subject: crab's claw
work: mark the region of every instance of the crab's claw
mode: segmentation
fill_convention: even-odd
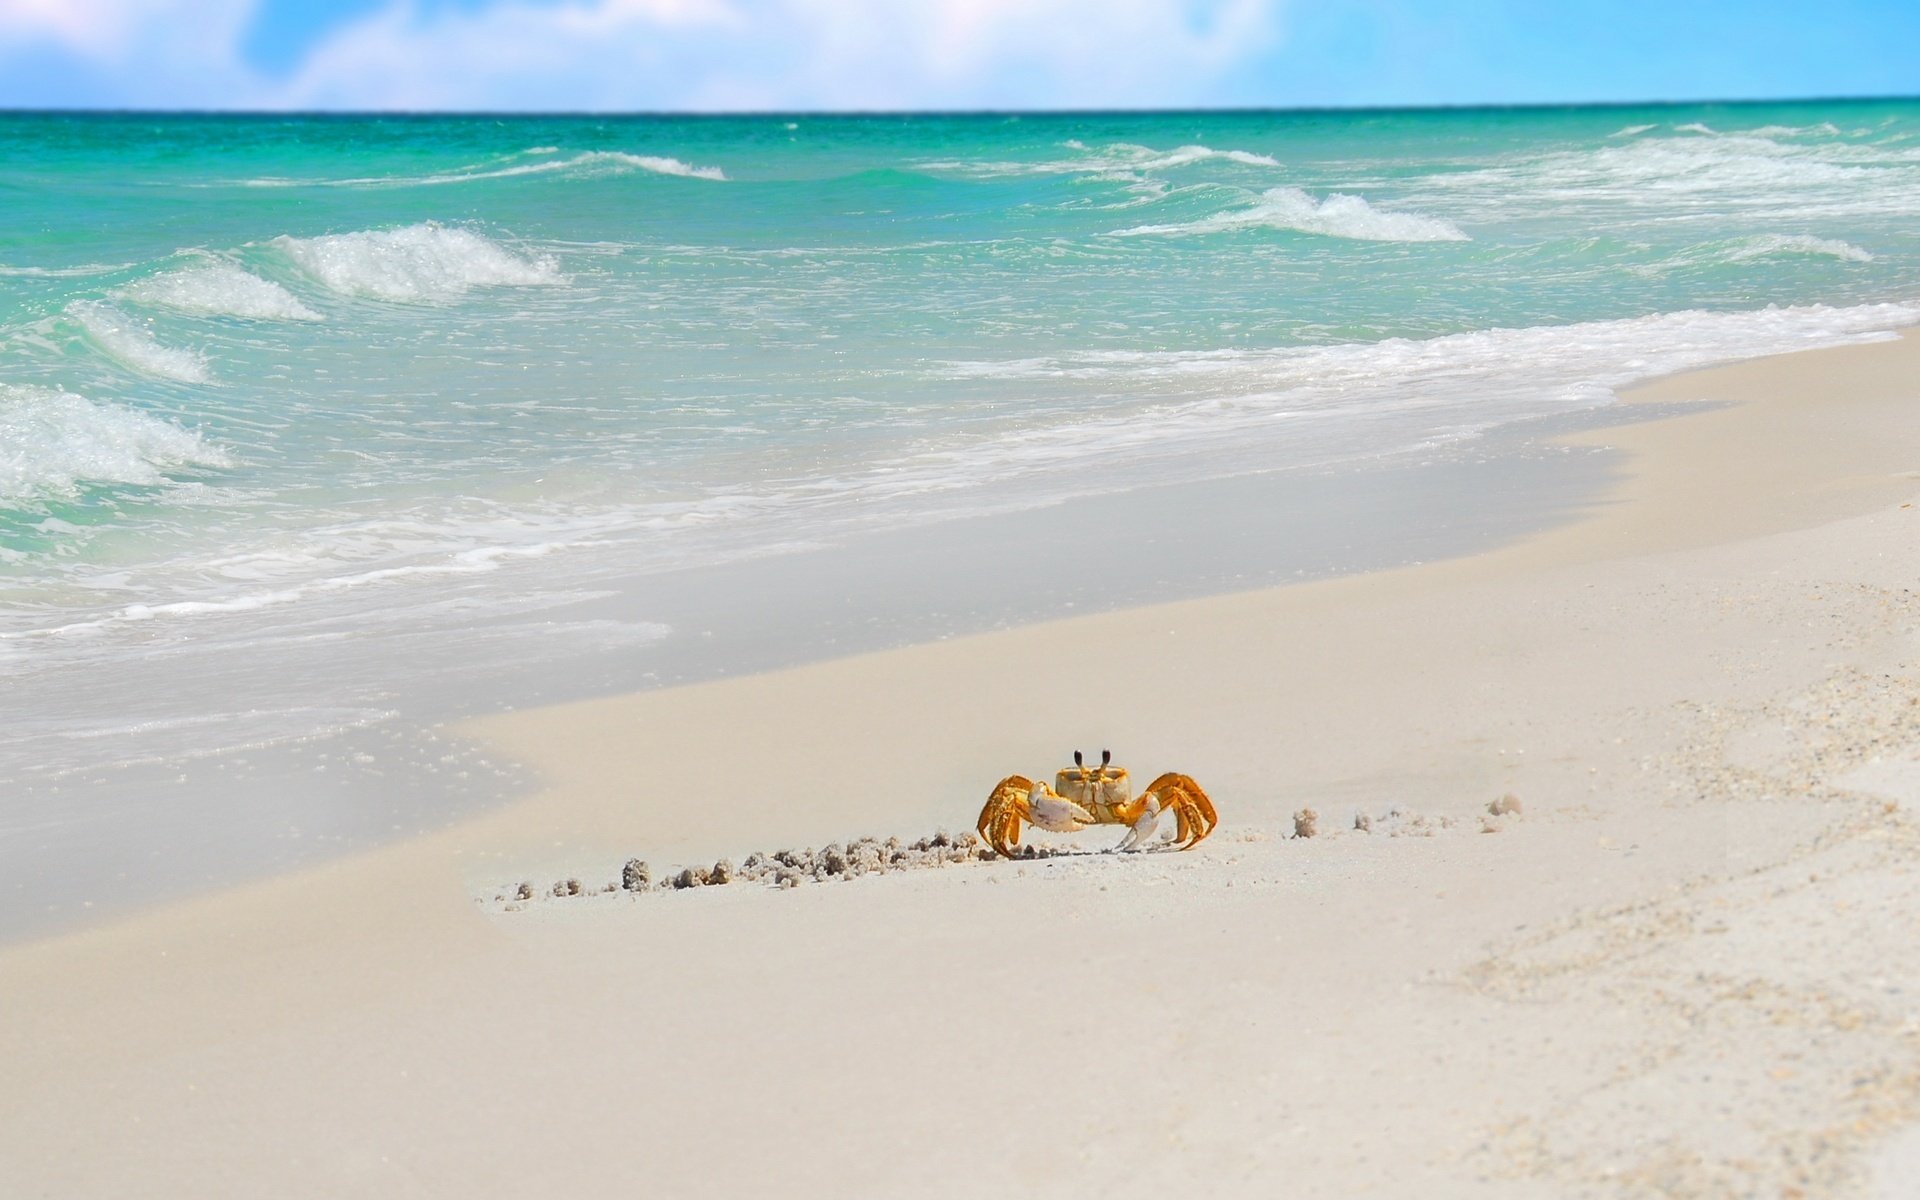
[[[994,788],[980,814],[977,828],[984,842],[1002,856],[1011,857],[1020,840],[1021,824],[1026,823],[1053,832],[1075,832],[1095,823],[1095,817],[1081,806],[1061,796],[1045,783],[1032,781],[1022,776],[1012,775],[1003,780]]]

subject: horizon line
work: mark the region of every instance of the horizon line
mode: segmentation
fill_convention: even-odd
[[[1137,107],[858,109],[519,109],[376,109],[328,108],[310,109],[186,108],[86,106],[0,107],[0,116],[92,116],[293,118],[297,117],[378,118],[617,118],[732,119],[757,118],[1048,117],[1067,116],[1319,114],[1526,111],[1814,104],[1920,102],[1920,94],[1874,94],[1682,99],[1660,99],[1271,106],[1252,105]]]

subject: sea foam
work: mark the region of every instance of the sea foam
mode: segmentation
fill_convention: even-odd
[[[1458,226],[1442,218],[1376,209],[1361,196],[1335,193],[1318,202],[1299,188],[1284,187],[1265,190],[1254,204],[1182,223],[1144,225],[1116,231],[1115,236],[1163,235],[1172,236],[1207,234],[1251,228],[1269,228],[1356,240],[1417,243],[1471,240]]]
[[[393,301],[412,302],[452,299],[476,287],[557,285],[565,281],[553,260],[519,254],[472,230],[425,223],[396,229],[364,231],[308,238],[278,237],[271,243],[308,275],[328,289],[344,295]]]
[[[1826,257],[1861,263],[1874,261],[1874,254],[1847,241],[1804,235],[1764,234],[1741,239],[1727,249],[1726,257],[1733,261],[1746,261],[1762,258],[1784,256],[1803,256]]]
[[[197,434],[161,418],[119,405],[99,403],[62,390],[0,383],[0,502],[10,504],[72,495],[89,485],[156,485],[166,482],[169,472],[185,467],[223,467],[231,465],[226,453]]]
[[[122,365],[143,374],[188,383],[207,383],[211,378],[204,357],[195,351],[162,345],[138,322],[112,306],[96,301],[75,301],[65,311],[83,328],[93,346]]]
[[[251,274],[231,263],[214,262],[164,272],[131,284],[120,294],[136,302],[197,315],[236,317],[255,320],[319,321],[322,317],[281,285]]]
[[[483,165],[423,175],[372,176],[326,179],[306,179],[283,177],[258,177],[240,181],[244,186],[262,188],[330,187],[363,188],[435,186],[529,175],[562,174],[592,177],[640,172],[724,182],[728,178],[720,167],[694,165],[676,158],[614,151],[587,151],[566,158],[499,166]],[[521,153],[526,156],[545,156],[558,152],[556,147],[533,147]]]
[[[1071,158],[1034,161],[989,161],[943,160],[923,161],[918,165],[935,170],[949,170],[987,177],[1017,175],[1082,174],[1100,175],[1168,170],[1200,162],[1225,161],[1247,166],[1279,167],[1282,163],[1268,155],[1237,149],[1218,149],[1194,143],[1166,151],[1131,143],[1114,143],[1096,149],[1074,139],[1062,144],[1077,156]]]

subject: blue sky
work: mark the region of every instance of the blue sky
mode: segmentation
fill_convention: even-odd
[[[21,107],[625,110],[857,109],[1407,105],[1920,94],[1920,1],[1630,0],[1047,0],[300,0],[0,0],[0,106]]]

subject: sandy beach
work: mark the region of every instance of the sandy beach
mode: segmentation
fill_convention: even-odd
[[[1087,616],[746,677],[506,714],[445,731],[541,780],[534,794],[439,833],[0,951],[0,1191],[17,1196],[467,1196],[771,1189],[794,1195],[1907,1196],[1920,1184],[1920,685],[1914,549],[1920,508],[1920,339],[1911,336],[1679,375],[1632,392],[1661,418],[1578,435],[1618,451],[1618,484],[1578,520],[1485,554],[1382,572]],[[605,892],[633,856],[654,871],[850,839],[963,831],[1000,775],[1040,775],[1105,746],[1140,779],[1180,769],[1211,790],[1222,829],[1192,852],[985,861],[804,885]],[[1119,835],[1099,828],[1061,845],[1098,851]]]

